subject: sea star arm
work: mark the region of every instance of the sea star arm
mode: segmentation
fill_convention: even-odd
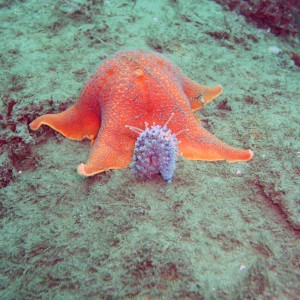
[[[100,108],[98,102],[95,98],[95,92],[86,85],[78,103],[74,105],[65,111],[57,114],[47,114],[37,118],[30,125],[31,130],[37,130],[41,125],[46,125],[61,133],[61,134],[70,139],[77,140],[81,140],[84,138],[92,139],[92,143],[98,132],[100,125],[101,120],[100,115]]]
[[[179,139],[181,142],[179,145],[179,152],[182,152],[182,156],[188,159],[195,160],[216,161],[221,160],[225,160],[230,162],[245,161],[250,160],[253,156],[253,151],[248,149],[249,150],[244,150],[235,148],[223,142],[210,133],[205,129],[201,126],[200,126],[196,120],[194,120],[193,125],[189,126],[190,130],[182,134]]]
[[[99,118],[95,115],[93,113],[85,114],[82,110],[78,109],[77,105],[75,105],[63,112],[58,114],[47,114],[40,117],[35,120],[29,125],[32,130],[36,130],[43,125],[47,125],[55,130],[59,132],[66,137],[70,139],[77,140],[81,140],[84,138],[94,139],[98,130],[99,126]]]
[[[90,154],[88,160],[86,164],[81,163],[78,167],[77,171],[79,175],[87,177],[87,176],[91,176],[109,169],[119,169],[128,167],[132,159],[134,148],[135,139],[128,135],[124,135],[124,133],[114,131],[114,130],[107,128],[101,128],[101,129],[91,149]]]
[[[182,78],[183,88],[184,92],[188,98],[189,99],[192,110],[195,111],[199,109],[208,103],[221,94],[222,90],[222,86],[220,85],[213,87],[208,86],[199,84],[187,77],[187,76],[183,75]]]

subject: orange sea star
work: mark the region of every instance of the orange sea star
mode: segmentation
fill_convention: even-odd
[[[81,163],[78,168],[78,174],[85,176],[90,176],[104,171],[108,169],[126,168],[132,160],[136,136],[126,125],[143,128],[146,120],[150,125],[154,122],[159,125],[163,125],[170,117],[173,112],[173,117],[168,126],[174,133],[183,131],[180,135],[179,151],[184,158],[195,160],[205,160],[209,161],[224,160],[232,162],[250,160],[254,153],[250,150],[242,150],[231,147],[214,136],[201,126],[201,122],[193,112],[219,95],[222,90],[222,86],[211,87],[200,85],[185,76],[177,66],[158,53],[140,50],[121,51],[101,64],[87,81],[83,89],[78,102],[66,111],[58,114],[47,114],[39,117],[30,124],[31,129],[36,130],[43,124],[48,125],[70,139],[81,140],[86,137],[92,140],[92,146],[89,158],[86,164]]]

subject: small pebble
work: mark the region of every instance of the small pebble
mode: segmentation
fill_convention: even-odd
[[[270,53],[277,54],[281,52],[282,51],[279,47],[275,46],[270,46],[268,49]]]
[[[246,266],[242,265],[240,267],[240,271],[242,271],[246,269]]]
[[[241,170],[237,170],[236,173],[237,176],[242,176],[242,174]]]

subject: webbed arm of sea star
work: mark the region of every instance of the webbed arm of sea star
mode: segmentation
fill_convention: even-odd
[[[248,150],[244,150],[233,147],[223,142],[219,139],[203,128],[195,119],[189,122],[189,131],[183,133],[179,139],[181,142],[179,145],[179,152],[182,152],[182,156],[188,159],[195,160],[215,161],[220,160],[225,160],[231,162],[242,161],[246,161],[250,160],[253,156],[253,151],[249,149]]]
[[[79,175],[86,176],[91,176],[109,169],[119,169],[128,167],[128,166],[132,160],[133,152],[134,152],[135,138],[129,134],[131,132],[127,129],[129,133],[125,134],[122,130],[117,131],[109,127],[105,127],[100,129],[99,133],[90,151],[88,160],[85,165],[82,163],[79,165],[77,170]]]
[[[205,85],[201,85],[184,75],[182,75],[182,80],[183,88],[184,92],[188,98],[189,99],[192,110],[195,111],[207,104],[221,94],[222,90],[222,86],[218,85],[214,87],[207,86]]]

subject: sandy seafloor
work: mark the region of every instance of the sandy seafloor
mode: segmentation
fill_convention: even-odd
[[[158,177],[146,182],[136,179],[128,169],[111,170],[90,178],[82,178],[76,172],[77,165],[87,160],[89,152],[89,141],[77,142],[66,139],[50,130],[42,129],[33,133],[28,126],[30,120],[17,123],[13,133],[5,129],[4,135],[14,134],[22,138],[31,149],[28,163],[17,162],[13,169],[13,180],[0,190],[0,299],[300,299],[300,207],[299,176],[300,70],[284,52],[277,54],[270,51],[269,46],[289,51],[300,51],[297,39],[283,39],[244,21],[242,17],[227,11],[213,1],[135,1],[72,1],[28,1],[0,1],[0,85],[1,109],[3,117],[9,101],[15,101],[9,120],[16,120],[27,108],[28,116],[38,116],[44,111],[34,112],[36,105],[52,100],[54,113],[60,102],[74,104],[86,79],[102,60],[123,49],[146,49],[158,51],[178,65],[189,76],[200,83],[210,85],[223,84],[223,94],[197,113],[205,127],[219,138],[234,146],[255,151],[254,159],[245,163],[209,162],[179,159],[172,184],[168,184]],[[1,157],[2,171],[12,163],[3,146]]]

